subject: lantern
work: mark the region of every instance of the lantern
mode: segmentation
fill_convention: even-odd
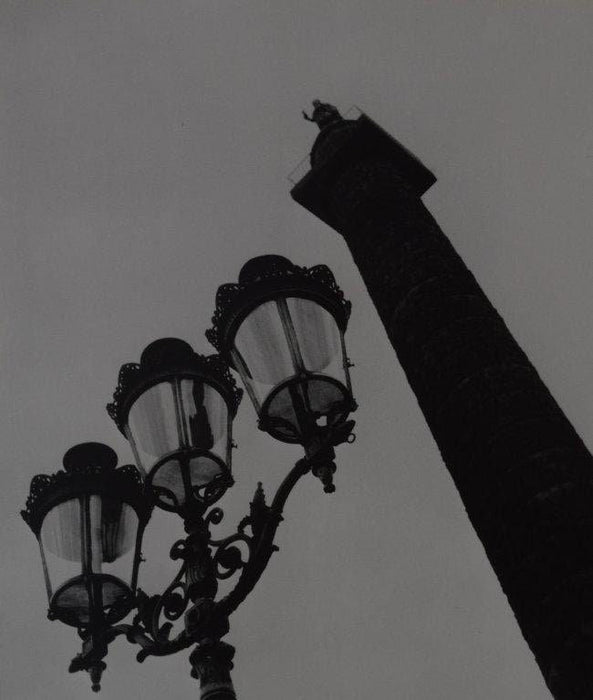
[[[64,470],[52,475],[38,475],[33,478],[27,503],[22,515],[38,539],[49,603],[49,616],[80,629],[91,630],[100,629],[123,618],[133,606],[140,556],[140,541],[151,510],[144,499],[141,475],[132,464],[117,468],[117,455],[106,445],[91,442],[80,444],[70,449],[63,458]]]
[[[231,470],[232,424],[242,393],[236,386],[225,364],[218,355],[204,356],[196,354],[188,344],[179,339],[165,338],[151,343],[143,352],[139,363],[126,364],[121,369],[113,403],[108,406],[109,413],[131,444],[138,465],[147,475],[147,484],[157,505],[163,509],[184,514],[198,504],[204,507],[216,501],[232,483]]]
[[[281,441],[302,444],[307,449],[322,436],[338,432],[345,427],[349,413],[356,408],[352,393],[344,337],[351,306],[344,298],[330,270],[324,265],[308,268],[298,267],[282,256],[267,255],[254,258],[245,264],[240,273],[238,284],[225,284],[218,289],[212,327],[206,334],[208,339],[240,375],[258,414],[260,428]]]

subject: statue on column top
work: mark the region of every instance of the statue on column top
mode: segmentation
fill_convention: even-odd
[[[342,117],[336,107],[328,103],[323,103],[318,99],[314,99],[313,104],[314,108],[311,117],[303,110],[303,115],[306,120],[316,123],[320,130],[338,121],[342,121]]]

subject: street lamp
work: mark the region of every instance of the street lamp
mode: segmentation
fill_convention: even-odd
[[[49,615],[77,628],[83,640],[82,652],[71,662],[70,671],[88,670],[94,690],[98,690],[109,643],[120,634],[142,647],[137,657],[140,662],[150,655],[167,655],[195,645],[190,657],[193,676],[200,679],[202,700],[231,700],[236,697],[230,677],[234,648],[221,640],[229,630],[228,617],[254,588],[276,547],[273,542],[286,500],[300,477],[311,471],[321,480],[327,493],[334,490],[335,446],[351,440],[354,422],[348,417],[356,407],[352,394],[344,339],[350,308],[327,266],[302,268],[279,256],[263,256],[250,260],[241,271],[238,283],[219,287],[212,328],[206,334],[221,355],[200,356],[183,340],[165,337],[148,345],[138,363],[123,364],[109,414],[131,445],[138,468],[129,465],[116,469],[117,457],[108,446],[87,442],[66,452],[63,473],[35,476],[23,516],[38,538],[50,604]],[[288,473],[268,506],[259,483],[248,514],[239,524],[236,532],[223,539],[212,539],[209,526],[221,523],[223,511],[214,505],[231,485],[232,422],[242,398],[227,365],[237,370],[257,411],[260,428],[283,442],[302,444],[305,454]],[[154,506],[181,516],[187,536],[171,545],[170,557],[181,562],[178,573],[162,594],[149,596],[136,586],[143,532]],[[72,569],[55,580],[49,554],[70,563]],[[236,576],[235,585],[227,595],[217,599],[218,581]],[[129,574],[115,574],[109,567],[128,556]],[[173,634],[173,624],[183,618],[181,630]],[[130,611],[136,612],[131,622],[121,622]]]
[[[260,428],[282,442],[302,444],[308,456],[326,459],[319,462],[321,471],[317,474],[323,481],[326,491],[333,491],[330,448],[333,436],[345,437],[350,433],[347,418],[356,407],[352,394],[344,336],[351,309],[351,303],[345,300],[330,270],[324,265],[308,268],[297,267],[284,257],[269,255],[251,259],[241,270],[238,282],[219,287],[213,326],[205,335],[240,375],[258,415]]]
[[[204,508],[218,500],[232,483],[231,472],[232,419],[236,413],[242,393],[236,386],[221,358],[217,355],[203,356],[196,354],[186,342],[173,338],[164,338],[151,343],[143,352],[139,364],[127,363],[121,369],[113,403],[108,406],[109,414],[131,445],[138,467],[147,474],[147,484],[158,506],[164,509],[182,514],[192,512],[198,502]]]
[[[105,632],[111,625],[126,616],[134,606],[142,533],[150,515],[151,505],[144,497],[141,475],[133,465],[126,465],[117,469],[117,456],[111,448],[100,443],[89,442],[77,445],[66,452],[63,459],[64,470],[51,475],[38,475],[33,478],[23,517],[38,538],[49,605],[48,617],[77,628],[81,634],[87,652],[94,650],[86,669],[91,673],[94,689],[98,689],[100,676],[104,666],[101,660],[107,650]]]

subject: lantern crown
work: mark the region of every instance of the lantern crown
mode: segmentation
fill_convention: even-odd
[[[96,470],[112,471],[116,468],[118,460],[117,455],[113,449],[103,443],[93,442],[86,442],[74,446],[65,453],[62,462],[65,471],[69,473],[75,473],[87,470],[92,464]]]
[[[102,494],[109,495],[116,493],[121,499],[133,506],[141,519],[147,518],[150,510],[143,495],[143,484],[140,472],[131,463],[117,468],[117,454],[109,447],[101,443],[87,442],[74,446],[65,453],[63,460],[64,470],[51,474],[39,474],[33,477],[25,508],[20,514],[36,535],[40,532],[44,518],[51,509],[60,503],[84,494]]]
[[[129,408],[138,395],[153,384],[175,375],[186,375],[200,378],[206,382],[215,386],[226,400],[231,414],[235,415],[243,393],[237,386],[221,356],[214,354],[206,356],[196,353],[189,344],[179,338],[161,338],[148,345],[141,354],[140,363],[126,363],[120,369],[117,387],[113,395],[113,401],[107,405],[107,412],[123,434]]]
[[[240,323],[250,311],[258,305],[268,300],[291,296],[307,298],[317,302],[331,313],[342,331],[346,329],[351,310],[351,303],[346,300],[331,271],[326,265],[317,265],[310,268],[297,266],[285,257],[277,255],[265,255],[252,258],[241,269],[237,283],[222,284],[217,290],[215,311],[212,318],[212,327],[206,331],[206,336],[210,343],[222,354],[227,362],[233,366],[230,354],[234,334]]]

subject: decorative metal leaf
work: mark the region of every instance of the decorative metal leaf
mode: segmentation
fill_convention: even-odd
[[[224,549],[218,553],[217,559],[221,566],[227,569],[235,570],[244,566],[241,552],[236,546],[231,546]]]

